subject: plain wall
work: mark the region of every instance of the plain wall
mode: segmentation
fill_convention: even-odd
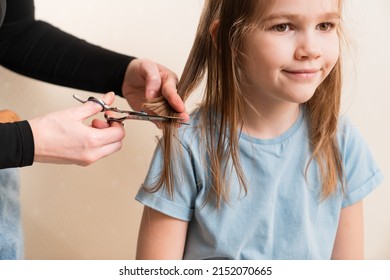
[[[152,123],[128,121],[125,126],[127,136],[121,151],[88,167],[39,164],[21,169],[22,190],[21,197],[27,259],[134,259],[136,242],[142,206],[133,199],[146,174],[156,142],[155,138],[160,132]],[[365,137],[385,177],[385,182],[365,200],[366,254],[367,259],[390,259],[390,191],[387,185],[390,169],[389,151],[390,133],[387,123],[390,118],[390,83],[388,66],[390,62],[390,2],[386,0],[347,0],[346,24],[350,28],[348,32],[353,39],[350,48],[343,101],[343,113],[348,114]],[[104,47],[134,56],[150,58],[172,69],[180,76],[193,40],[203,2],[199,0],[138,0],[97,1],[93,0],[36,0],[36,17],[47,21],[68,32]],[[14,109],[22,118],[27,119],[53,111],[78,105],[71,95],[75,93],[82,97],[89,97],[91,93],[47,84],[20,76],[0,67],[0,108]],[[114,104],[121,107],[128,106],[125,100],[118,98]]]

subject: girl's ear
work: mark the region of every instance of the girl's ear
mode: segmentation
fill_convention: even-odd
[[[219,20],[214,20],[211,25],[209,29],[210,34],[212,38],[214,46],[218,45],[217,44],[217,32],[220,24],[220,20],[218,19]]]

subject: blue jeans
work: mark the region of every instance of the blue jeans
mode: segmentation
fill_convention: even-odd
[[[11,168],[9,169],[1,169],[0,172],[0,259],[22,259],[24,256],[24,248],[22,227],[21,222],[20,207],[19,196],[20,182],[18,169]]]

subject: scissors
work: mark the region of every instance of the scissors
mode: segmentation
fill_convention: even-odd
[[[80,102],[83,103],[90,101],[94,102],[100,105],[102,108],[101,112],[105,112],[109,111],[117,113],[123,115],[119,116],[110,116],[105,113],[104,116],[107,122],[115,122],[122,123],[123,121],[128,119],[133,120],[161,121],[169,121],[178,120],[180,124],[190,125],[189,123],[181,121],[184,120],[179,117],[165,116],[155,115],[151,115],[143,111],[137,111],[123,110],[116,107],[112,107],[107,105],[104,101],[98,98],[91,96],[86,100],[84,100],[77,96],[73,95],[74,98]]]

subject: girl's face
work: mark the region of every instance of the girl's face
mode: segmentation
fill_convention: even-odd
[[[316,89],[327,76],[335,65],[339,57],[339,44],[338,27],[340,19],[339,0],[274,0],[261,19],[258,26],[249,32],[245,37],[244,41],[246,58],[245,69],[246,85],[245,89],[251,101],[258,102],[265,106],[289,102],[297,104],[304,103],[312,97]]]

